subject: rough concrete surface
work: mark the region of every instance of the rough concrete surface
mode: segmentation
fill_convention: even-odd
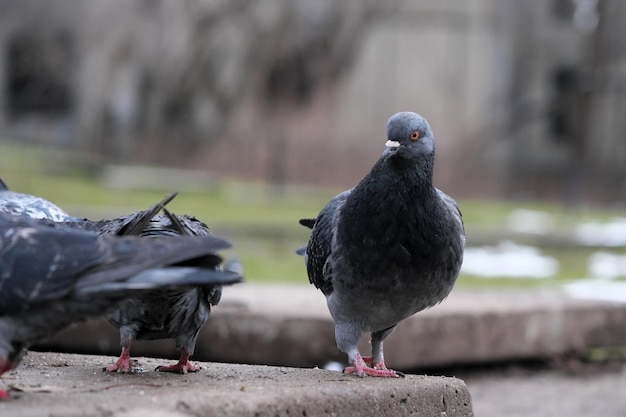
[[[159,417],[206,416],[398,416],[467,417],[473,415],[470,395],[464,382],[456,378],[409,375],[405,378],[390,379],[362,378],[326,370],[211,363],[201,363],[203,369],[197,373],[182,375],[162,373],[152,370],[163,362],[143,357],[138,359],[138,366],[144,370],[130,374],[114,374],[102,372],[102,367],[115,359],[110,357],[67,354],[30,352],[22,365],[2,378],[3,387],[8,387],[12,399],[0,402],[0,416],[22,417],[67,416]]]
[[[417,314],[401,323],[385,342],[385,360],[390,367],[403,370],[464,364],[542,358],[573,352],[581,352],[590,347],[620,345],[626,345],[626,304],[575,299],[557,291],[480,291],[456,290],[441,305]],[[310,285],[263,285],[244,284],[225,288],[221,303],[215,308],[211,318],[201,331],[194,358],[198,360],[303,367],[323,366],[330,361],[345,362],[346,356],[335,347],[333,323],[322,295]],[[70,328],[40,347],[63,351],[114,355],[119,353],[119,338],[117,330],[101,319]],[[133,345],[133,352],[138,355],[173,358],[177,356],[173,341],[140,342]],[[360,347],[365,354],[370,350],[365,336]]]

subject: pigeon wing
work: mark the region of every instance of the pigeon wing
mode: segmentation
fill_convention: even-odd
[[[202,259],[202,263],[220,264],[221,258],[215,253],[230,246],[229,242],[215,237],[166,239],[121,238],[110,235],[105,236],[52,224],[43,225],[33,220],[2,215],[0,219],[0,313],[24,309],[30,304],[61,298],[70,292],[112,281],[124,279],[146,269],[178,264],[188,266],[195,258]]]
[[[43,226],[23,217],[17,221],[7,220],[8,216],[1,216],[0,221],[1,231],[0,238],[0,314],[5,312],[9,313],[26,308],[28,304],[64,297],[75,284],[84,269],[93,266],[102,255],[98,243],[98,236],[95,234],[51,226]]]
[[[310,282],[327,296],[333,291],[332,282],[332,266],[330,262],[330,256],[332,252],[334,234],[336,230],[336,220],[341,209],[351,191],[350,189],[336,196],[324,207],[315,220],[311,236],[306,248],[306,256],[307,270]]]

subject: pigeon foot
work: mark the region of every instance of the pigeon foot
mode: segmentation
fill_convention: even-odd
[[[380,370],[389,371],[395,372],[399,377],[405,377],[405,374],[399,371],[391,370],[389,370],[386,366],[384,362],[384,360],[382,360],[378,363],[374,363],[373,361],[373,357],[372,356],[368,356],[366,357],[362,357],[363,361],[367,364],[372,368],[376,370]]]
[[[189,355],[185,353],[182,353],[178,363],[168,366],[159,366],[154,370],[161,372],[169,372],[173,373],[186,374],[189,372],[196,372],[200,370],[200,366],[192,364],[189,360]]]
[[[103,368],[103,371],[109,372],[113,372],[128,373],[132,372],[132,369],[130,357],[130,350],[127,348],[123,348],[122,352],[118,360],[113,364]]]
[[[113,364],[105,367],[104,366],[103,371],[109,372],[130,373],[133,371],[131,366],[130,359],[121,357]]]
[[[0,390],[0,401],[9,399],[9,396],[7,392],[1,389]]]
[[[360,377],[370,376],[377,377],[405,377],[403,373],[387,368],[383,362],[377,363],[374,364],[371,357],[361,357],[358,353],[354,361],[354,366],[346,367],[343,371],[344,374],[349,374],[354,373]],[[372,368],[368,366],[367,363],[372,364]]]

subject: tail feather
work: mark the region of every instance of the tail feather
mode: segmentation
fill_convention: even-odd
[[[175,237],[164,239],[152,239],[127,237],[123,238],[112,235],[104,235],[99,238],[102,246],[107,254],[102,258],[102,262],[89,271],[87,276],[76,284],[78,290],[108,281],[120,281],[124,277],[132,276],[148,268],[156,268],[178,264],[188,266],[214,267],[220,264],[222,260],[217,251],[231,247],[230,243],[223,239],[215,237]]]
[[[316,223],[317,219],[315,218],[305,218],[299,220],[299,224],[306,227],[310,229],[313,229]],[[306,256],[307,245],[303,245],[303,246],[297,248],[295,251],[296,254],[302,256]]]
[[[172,225],[175,229],[180,235],[190,235],[189,231],[185,228],[181,222],[178,217],[165,208],[163,208],[163,211],[170,221]]]
[[[178,191],[168,195],[161,201],[146,210],[138,212],[130,216],[120,228],[116,231],[116,235],[123,236],[133,235],[137,236],[141,234],[153,218],[171,201],[178,195]]]
[[[298,247],[295,251],[295,252],[297,255],[304,256],[306,255],[307,245],[302,245],[304,246]]]
[[[316,218],[304,218],[306,219],[300,219],[298,223],[312,230],[315,225],[317,220]]]
[[[228,271],[220,271],[202,268],[186,267],[167,267],[145,270],[135,275],[126,282],[106,282],[75,289],[75,296],[81,298],[87,298],[95,296],[104,297],[124,298],[156,290],[178,289],[202,286],[229,285],[243,281],[241,275]]]

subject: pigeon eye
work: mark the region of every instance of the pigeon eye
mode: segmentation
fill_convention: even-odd
[[[419,133],[420,132],[416,131],[411,134],[410,139],[414,141],[418,139],[419,137]]]

